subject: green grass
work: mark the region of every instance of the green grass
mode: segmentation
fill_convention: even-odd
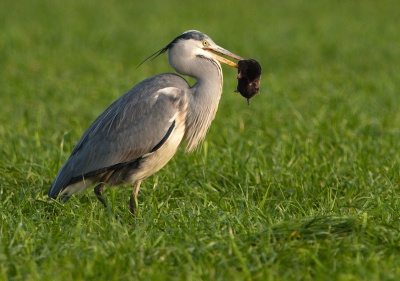
[[[376,1],[260,1],[251,5],[244,1],[47,1],[4,0],[0,5],[0,280],[400,280],[400,189],[399,185],[400,159],[400,1]],[[47,191],[57,172],[86,128],[109,104],[145,77],[171,70],[164,55],[135,69],[142,60],[171,41],[176,36],[187,29],[198,29],[212,37],[216,43],[240,55],[257,59],[263,66],[262,89],[248,108],[244,98],[232,92],[236,86],[236,71],[224,66],[224,91],[217,115],[203,145],[197,153],[185,154],[181,149],[165,168],[142,183],[139,199],[139,212],[135,219],[130,216],[127,203],[132,188],[107,189],[105,193],[111,209],[104,209],[91,191],[72,198],[65,205],[47,199]],[[113,218],[116,211],[123,224]]]

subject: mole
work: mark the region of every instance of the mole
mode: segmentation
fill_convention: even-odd
[[[238,92],[247,99],[248,105],[250,105],[250,99],[254,96],[259,93],[260,80],[262,72],[261,66],[256,60],[252,59],[246,59],[238,61],[238,73],[237,77],[238,81],[237,89],[235,90],[236,94]]]

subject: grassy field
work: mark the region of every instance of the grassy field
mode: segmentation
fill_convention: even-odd
[[[400,280],[400,174],[400,1],[308,1],[304,0],[247,2],[243,1],[94,1],[4,0],[0,5],[0,280]],[[242,56],[256,58],[263,66],[261,94],[255,97],[248,108],[245,99],[232,92],[236,86],[236,70],[224,66],[224,91],[217,115],[203,145],[197,153],[185,154],[181,150],[165,168],[142,183],[139,199],[139,212],[135,219],[130,216],[127,203],[132,188],[107,189],[105,196],[111,207],[105,210],[91,191],[72,198],[65,204],[48,200],[47,191],[57,172],[86,128],[112,102],[144,78],[171,70],[164,55],[135,69],[143,59],[163,47],[179,34],[188,29],[197,29],[207,34],[218,44]],[[123,224],[113,218],[116,211]]]

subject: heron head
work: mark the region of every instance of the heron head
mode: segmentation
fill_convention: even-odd
[[[219,55],[220,54],[239,60],[243,60],[243,58],[217,45],[211,38],[204,34],[198,31],[194,30],[190,30],[183,33],[177,37],[169,44],[164,48],[169,51],[169,60],[172,66],[174,66],[174,61],[178,57],[182,59],[188,59],[196,57],[199,57],[217,61],[226,65],[237,68],[237,64]]]
[[[195,61],[200,62],[199,58],[206,59],[201,61],[211,61],[217,64],[222,63],[238,69],[238,65],[234,62],[219,55],[220,54],[239,60],[245,59],[219,46],[208,36],[196,30],[190,30],[181,34],[165,47],[150,56],[140,63],[138,67],[149,59],[154,59],[164,52],[168,51],[168,58],[171,66],[179,73],[195,77],[193,73],[197,72],[196,69],[200,65],[195,63],[190,63]]]

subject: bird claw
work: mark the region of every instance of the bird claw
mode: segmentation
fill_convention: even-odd
[[[130,213],[134,216],[135,216],[136,206],[136,200],[134,200],[133,196],[131,196],[129,202],[129,207]]]

